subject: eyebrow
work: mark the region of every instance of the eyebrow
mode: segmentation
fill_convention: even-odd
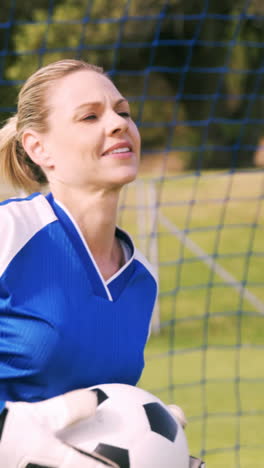
[[[103,103],[99,101],[88,101],[90,102],[83,103],[76,108],[75,107],[75,112],[77,112],[83,108],[92,107],[99,107]],[[124,98],[121,98],[114,103],[114,107],[118,106],[119,104],[123,103],[123,102],[128,104],[128,100]]]

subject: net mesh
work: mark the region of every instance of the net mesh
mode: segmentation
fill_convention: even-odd
[[[264,411],[263,330],[264,299],[263,278],[263,201],[264,189],[262,137],[263,107],[264,34],[263,29],[264,9],[260,0],[232,1],[155,1],[117,0],[111,3],[105,1],[37,0],[32,7],[29,1],[7,0],[0,10],[0,115],[3,122],[14,110],[17,92],[26,77],[40,66],[61,58],[76,57],[104,66],[131,104],[133,117],[141,130],[143,154],[141,173],[138,181],[124,189],[121,201],[119,223],[130,231],[139,247],[149,257],[159,276],[160,292],[152,326],[153,332],[146,349],[146,366],[140,384],[168,402],[175,402],[184,408],[189,420],[187,434],[191,451],[205,458],[211,467],[262,467],[264,453],[262,424]],[[9,191],[2,186],[3,197]]]

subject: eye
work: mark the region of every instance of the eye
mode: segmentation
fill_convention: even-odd
[[[119,112],[118,114],[123,117],[125,118],[129,118],[130,117],[130,113],[128,112]]]
[[[84,121],[89,120],[94,120],[98,117],[94,114],[92,114],[85,116],[83,119]]]

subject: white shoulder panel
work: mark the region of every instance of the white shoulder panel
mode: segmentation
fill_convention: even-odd
[[[134,258],[143,264],[149,272],[154,278],[157,284],[158,282],[158,274],[155,268],[147,259],[138,249],[135,249],[135,253]]]
[[[142,253],[136,249],[135,252],[135,258],[139,261],[144,265],[155,280],[157,285],[157,291],[152,313],[152,320],[155,313],[156,306],[157,308],[158,306],[158,298],[159,288],[158,273],[154,266],[150,263]],[[147,342],[151,334],[152,323],[151,319],[149,326]]]
[[[44,227],[57,219],[57,218],[51,207],[45,197],[41,194],[31,199],[20,200],[18,201],[14,200],[0,206],[0,276],[1,276],[13,258],[34,235]]]

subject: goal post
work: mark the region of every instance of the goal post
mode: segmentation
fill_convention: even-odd
[[[149,260],[154,271],[156,277],[159,285],[159,261],[158,238],[158,211],[156,187],[155,180],[147,181],[143,179],[139,179],[135,182],[137,202],[136,206],[137,216],[137,227],[139,248],[142,252]],[[160,313],[159,298],[157,298],[152,318],[151,327],[152,334],[158,334],[160,330]]]

